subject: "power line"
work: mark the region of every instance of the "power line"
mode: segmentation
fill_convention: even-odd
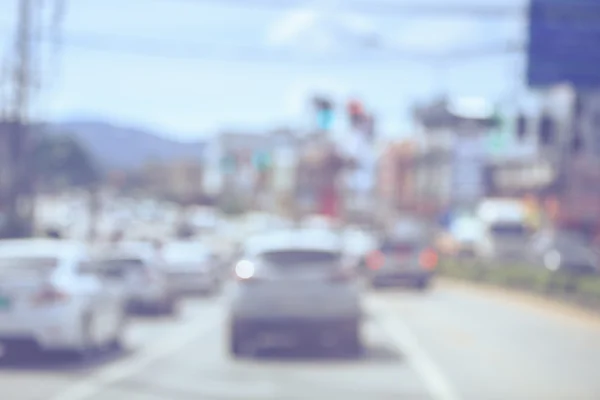
[[[397,17],[403,15],[412,17],[421,15],[436,17],[454,15],[459,15],[487,18],[515,18],[522,17],[526,9],[522,6],[495,4],[490,5],[458,4],[441,4],[423,3],[415,1],[407,2],[372,2],[367,0],[357,1],[348,0],[343,3],[344,10],[367,14]],[[306,0],[289,0],[285,1],[277,0],[151,0],[155,1],[163,1],[189,3],[212,3],[222,6],[269,9],[270,10],[284,10],[306,6]]]
[[[195,60],[256,63],[309,64],[329,64],[365,63],[404,62],[431,63],[442,61],[453,62],[480,57],[520,53],[524,47],[518,43],[494,43],[476,48],[440,53],[425,52],[413,49],[380,49],[374,52],[367,49],[363,53],[326,55],[326,57],[304,54],[288,50],[269,49],[254,46],[225,45],[214,43],[192,43],[184,45],[168,41],[136,37],[120,37],[82,33],[63,35],[63,46],[86,50],[154,58],[181,60]]]
[[[451,51],[446,53],[439,58],[443,61],[450,62],[462,61],[475,58],[480,58],[488,56],[518,54],[522,54],[526,49],[526,44],[519,42],[507,42],[503,43],[493,43],[466,49],[460,49]]]

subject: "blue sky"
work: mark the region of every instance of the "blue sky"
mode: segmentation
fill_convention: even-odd
[[[38,116],[52,120],[93,117],[147,127],[174,137],[193,138],[214,133],[220,129],[235,128],[254,130],[277,125],[299,126],[308,121],[307,102],[311,92],[329,93],[341,104],[350,96],[360,96],[378,116],[380,126],[389,137],[407,131],[408,108],[415,100],[429,97],[442,87],[454,95],[483,96],[493,100],[506,95],[519,79],[515,72],[522,63],[519,56],[497,56],[452,66],[440,76],[432,66],[400,57],[402,49],[438,52],[523,37],[523,23],[519,20],[480,21],[472,17],[417,18],[412,16],[355,13],[340,1],[307,2],[295,8],[278,9],[224,6],[213,0],[70,0],[63,27],[65,42],[57,65],[47,64],[45,76],[48,85],[38,102]],[[16,0],[0,0],[3,11],[0,15],[0,44],[6,49],[9,31],[14,23]],[[361,48],[362,39],[376,35],[380,38],[381,50]],[[485,4],[523,4],[523,0],[487,0]],[[433,4],[449,4],[450,0],[429,0]],[[462,3],[483,4],[474,0],[456,0]],[[367,4],[376,0],[360,0]]]

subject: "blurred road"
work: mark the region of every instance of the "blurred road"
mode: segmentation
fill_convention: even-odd
[[[271,353],[255,359],[241,361],[231,360],[226,351],[226,296],[185,300],[180,317],[173,319],[135,319],[128,332],[127,350],[124,354],[100,356],[97,360],[77,364],[62,360],[30,360],[18,365],[3,363],[0,368],[0,398],[15,400],[105,400],[278,399],[357,399],[464,400],[599,399],[600,395],[597,364],[600,357],[600,323],[592,317],[570,314],[550,306],[486,291],[441,283],[429,293],[394,290],[365,294],[365,304],[370,314],[363,329],[367,347],[365,356],[358,360],[300,356],[286,352]]]

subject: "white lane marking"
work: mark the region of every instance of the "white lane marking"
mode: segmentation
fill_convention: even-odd
[[[64,391],[47,399],[50,400],[84,400],[100,393],[108,387],[126,379],[141,371],[153,363],[165,358],[195,340],[197,340],[207,334],[221,322],[222,318],[215,312],[212,318],[204,318],[192,324],[186,324],[177,329],[177,330],[163,341],[157,343],[145,353],[136,358],[125,360],[100,371],[83,380],[69,387]]]
[[[423,380],[426,387],[431,397],[435,400],[459,400],[460,398],[440,369],[423,348],[420,344],[417,338],[406,324],[398,317],[392,317],[387,314],[385,319],[376,317],[374,319],[379,326],[388,334],[392,343],[407,359],[417,373]],[[385,303],[370,299],[368,306],[374,311],[375,307],[381,315],[381,310],[385,310]]]
[[[199,399],[206,398],[244,399],[279,399],[283,397],[277,391],[278,387],[270,381],[254,382],[253,383],[245,382],[243,386],[234,384],[230,379],[222,382],[203,382],[200,387],[195,388],[194,395],[197,395]]]

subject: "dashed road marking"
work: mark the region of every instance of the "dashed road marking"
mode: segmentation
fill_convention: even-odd
[[[368,306],[378,310],[379,318],[376,319],[377,324],[389,335],[389,339],[392,345],[407,358],[408,362],[422,379],[431,397],[435,400],[460,400],[460,398],[446,377],[420,344],[417,338],[406,324],[399,318],[390,316],[384,312],[386,305],[382,302],[375,299],[370,299]]]
[[[187,324],[183,325],[163,341],[155,344],[154,347],[137,357],[120,362],[100,371],[77,383],[69,387],[65,390],[49,398],[48,400],[85,400],[100,393],[108,387],[126,379],[143,370],[150,365],[165,358],[184,347],[190,343],[208,334],[212,329],[216,328],[222,319],[216,311],[209,317],[196,320],[191,324]]]

